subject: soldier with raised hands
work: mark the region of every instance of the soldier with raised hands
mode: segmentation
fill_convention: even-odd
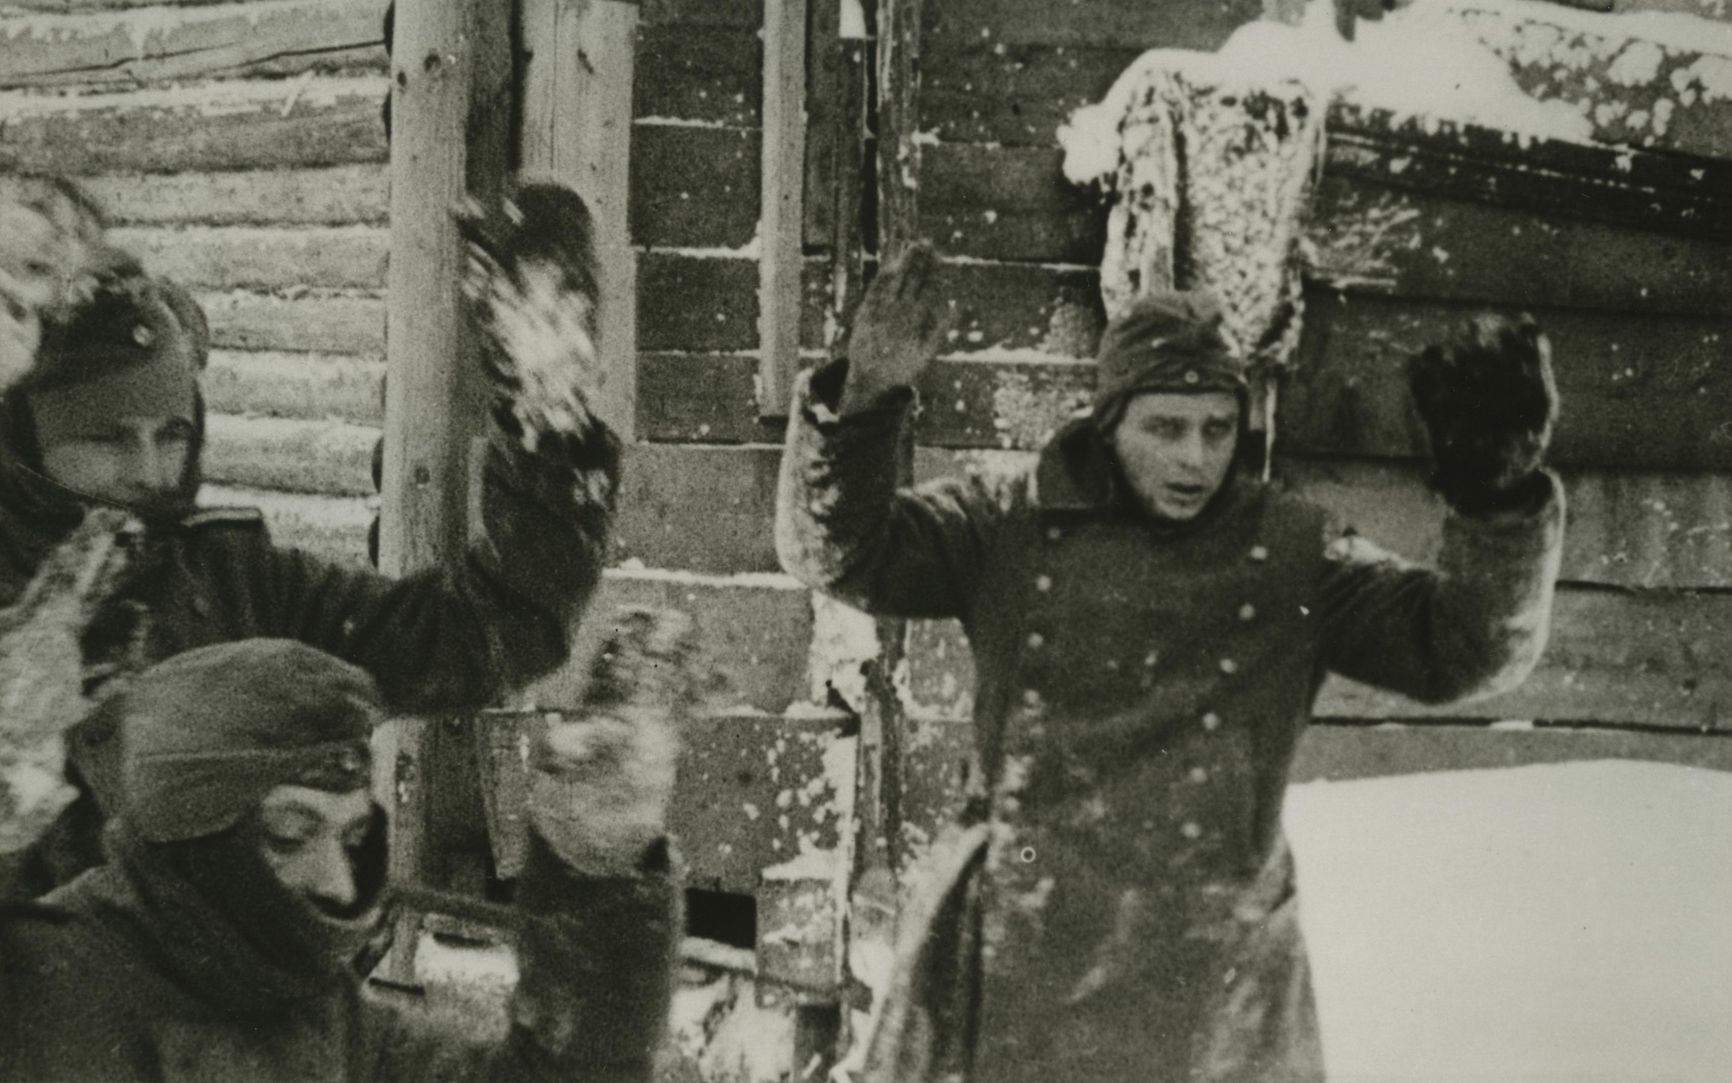
[[[682,895],[665,821],[674,783],[678,730],[697,697],[687,622],[678,615],[633,610],[613,618],[581,709],[571,718],[552,718],[532,743],[528,804],[529,845],[515,905],[518,979],[504,1036],[464,1035],[364,993],[349,960],[380,924],[388,895],[385,815],[369,789],[369,737],[386,712],[379,685],[362,669],[295,640],[257,639],[197,648],[150,668],[101,706],[127,728],[119,807],[106,835],[114,859],[40,900],[0,909],[0,1080],[221,1081],[566,1081],[570,1083],[649,1083],[669,1010]]]
[[[1410,360],[1411,392],[1431,434],[1435,486],[1448,505],[1437,566],[1417,567],[1356,538],[1328,541],[1324,512],[1239,470],[1248,403],[1245,363],[1222,336],[1220,308],[1206,295],[1179,292],[1148,295],[1105,329],[1092,410],[1061,427],[1025,473],[897,487],[897,442],[914,414],[917,384],[945,338],[934,252],[922,243],[886,266],[863,299],[845,356],[797,382],[781,475],[776,538],[783,567],[812,587],[878,615],[960,619],[976,658],[975,770],[961,829],[934,846],[924,880],[903,916],[902,944],[864,1061],[867,1080],[1314,1082],[1325,1075],[1281,811],[1289,767],[1325,674],[1333,672],[1433,704],[1509,690],[1530,673],[1546,641],[1563,529],[1562,487],[1541,464],[1558,409],[1545,337],[1531,322],[1482,317]]]
[[[127,267],[98,277],[44,331],[30,364],[0,388],[0,602],[4,660],[0,701],[36,707],[9,715],[0,734],[0,818],[42,817],[68,796],[44,800],[43,766],[84,710],[153,662],[208,644],[252,637],[297,639],[366,669],[393,714],[440,713],[480,708],[558,667],[568,656],[570,628],[599,581],[614,509],[619,467],[619,441],[589,408],[600,377],[595,351],[594,255],[588,211],[569,188],[527,184],[499,206],[469,209],[460,223],[471,253],[465,284],[491,389],[493,423],[483,470],[481,516],[486,536],[449,564],[395,579],[274,545],[256,509],[196,509],[206,422],[200,381],[211,343],[202,311],[185,290]],[[102,859],[99,835],[120,761],[112,717],[71,729],[67,776],[77,795],[34,845],[0,862],[0,894],[37,895]],[[0,831],[8,844],[18,833],[10,821]]]

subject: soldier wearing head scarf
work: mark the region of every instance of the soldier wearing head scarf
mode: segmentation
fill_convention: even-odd
[[[385,711],[377,683],[360,668],[294,640],[249,640],[198,648],[148,670],[101,708],[125,722],[127,740],[118,813],[107,831],[114,859],[37,902],[9,904],[0,914],[0,1080],[228,1081],[547,1080],[648,1083],[668,1010],[681,900],[664,823],[673,783],[677,722],[692,703],[681,624],[638,612],[612,635],[582,719],[550,722],[531,758],[529,857],[517,894],[519,979],[505,1038],[492,1042],[444,1033],[410,1013],[363,995],[350,961],[380,923],[388,888],[385,817],[369,790],[369,737]]]
[[[1438,567],[1415,567],[1356,538],[1328,542],[1323,512],[1236,469],[1247,426],[1245,364],[1222,335],[1219,305],[1203,294],[1150,295],[1106,329],[1092,411],[1059,430],[1027,472],[1007,479],[949,479],[897,489],[895,458],[919,378],[944,340],[932,249],[920,244],[880,274],[861,305],[846,356],[797,384],[778,501],[777,545],[784,568],[813,587],[878,615],[960,619],[975,652],[975,755],[964,829],[934,847],[924,885],[902,917],[906,934],[866,1057],[864,1080],[1264,1082],[1321,1080],[1324,1070],[1281,810],[1289,767],[1324,675],[1333,672],[1434,704],[1511,689],[1532,669],[1546,641],[1564,519],[1561,486],[1540,464],[1557,410],[1545,340],[1531,323],[1484,318],[1412,361],[1412,393],[1431,431],[1435,484],[1449,505]]]
[[[456,561],[396,579],[275,545],[257,509],[196,508],[206,426],[200,380],[211,345],[204,314],[185,290],[127,267],[105,277],[45,331],[31,367],[0,389],[0,608],[45,595],[26,590],[57,548],[76,543],[91,513],[118,508],[134,517],[122,565],[84,609],[90,619],[76,628],[42,630],[76,637],[82,657],[65,681],[94,704],[150,663],[208,644],[258,636],[297,639],[366,669],[393,714],[475,710],[555,669],[568,657],[570,628],[599,581],[613,512],[619,460],[618,440],[588,409],[584,381],[594,381],[594,261],[587,210],[570,190],[542,184],[516,194],[517,207],[478,214],[464,222],[473,255],[468,292],[480,334],[494,421],[484,464],[480,516],[486,534]],[[102,859],[98,836],[118,763],[112,719],[74,727],[68,736],[69,775],[80,795],[36,846],[0,861],[0,895],[32,897]]]

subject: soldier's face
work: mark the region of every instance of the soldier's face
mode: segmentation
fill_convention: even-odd
[[[358,852],[365,843],[372,823],[372,801],[366,788],[336,794],[306,786],[278,785],[265,796],[261,808],[264,856],[278,880],[317,907],[333,913],[343,913],[358,902],[355,860]]]
[[[179,489],[188,464],[195,427],[183,417],[131,416],[110,418],[97,417],[68,430],[43,435],[42,455],[44,472],[56,482],[83,495],[128,508],[142,508]]]
[[[1240,420],[1239,400],[1231,392],[1189,393],[1143,392],[1130,400],[1111,440],[1121,471],[1139,505],[1150,517],[1182,523],[1197,516],[1224,484],[1234,459]]]

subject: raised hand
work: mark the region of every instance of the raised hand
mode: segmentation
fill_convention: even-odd
[[[649,848],[666,834],[667,813],[674,786],[682,722],[691,714],[701,691],[689,618],[675,611],[625,609],[613,615],[615,624],[594,661],[582,709],[575,718],[552,717],[531,755],[530,805],[535,828],[562,858],[583,873],[602,876],[628,876],[637,871]]]
[[[1432,484],[1453,505],[1464,512],[1518,504],[1534,484],[1558,416],[1558,398],[1551,366],[1549,341],[1530,316],[1514,319],[1488,314],[1475,317],[1449,341],[1427,347],[1409,360],[1409,380],[1414,402],[1429,434],[1433,464]]]
[[[936,284],[939,257],[929,241],[915,243],[880,270],[865,295],[854,318],[848,346],[849,372],[841,403],[842,413],[863,410],[892,388],[914,385],[940,351],[952,318]]]
[[[18,600],[0,612],[0,852],[12,852],[34,841],[75,793],[63,780],[64,730],[84,717],[89,706],[83,696],[82,634],[96,612],[120,582],[129,556],[128,538],[136,534],[133,519],[118,509],[96,508],[87,513],[79,527],[47,555]]]
[[[599,422],[591,410],[602,378],[597,348],[598,295],[592,222],[587,208],[576,192],[557,183],[541,182],[524,185],[494,207],[469,202],[457,212],[456,221],[468,251],[462,286],[477,329],[495,396],[494,416],[505,433],[533,453],[551,443],[578,458]]]

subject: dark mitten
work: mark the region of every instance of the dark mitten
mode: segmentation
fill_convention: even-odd
[[[1521,506],[1547,484],[1538,473],[1558,414],[1558,397],[1551,367],[1549,341],[1530,316],[1513,319],[1492,314],[1477,315],[1451,340],[1428,347],[1409,360],[1409,380],[1414,402],[1429,434],[1433,463],[1432,484],[1457,510],[1476,512]]]
[[[494,207],[468,205],[456,219],[469,251],[463,287],[477,329],[493,395],[493,415],[503,439],[532,453],[555,456],[574,467],[584,477],[584,486],[598,500],[612,489],[608,471],[614,461],[614,438],[593,410],[603,377],[598,350],[598,284],[593,225],[586,205],[573,190],[555,183],[527,183]]]

